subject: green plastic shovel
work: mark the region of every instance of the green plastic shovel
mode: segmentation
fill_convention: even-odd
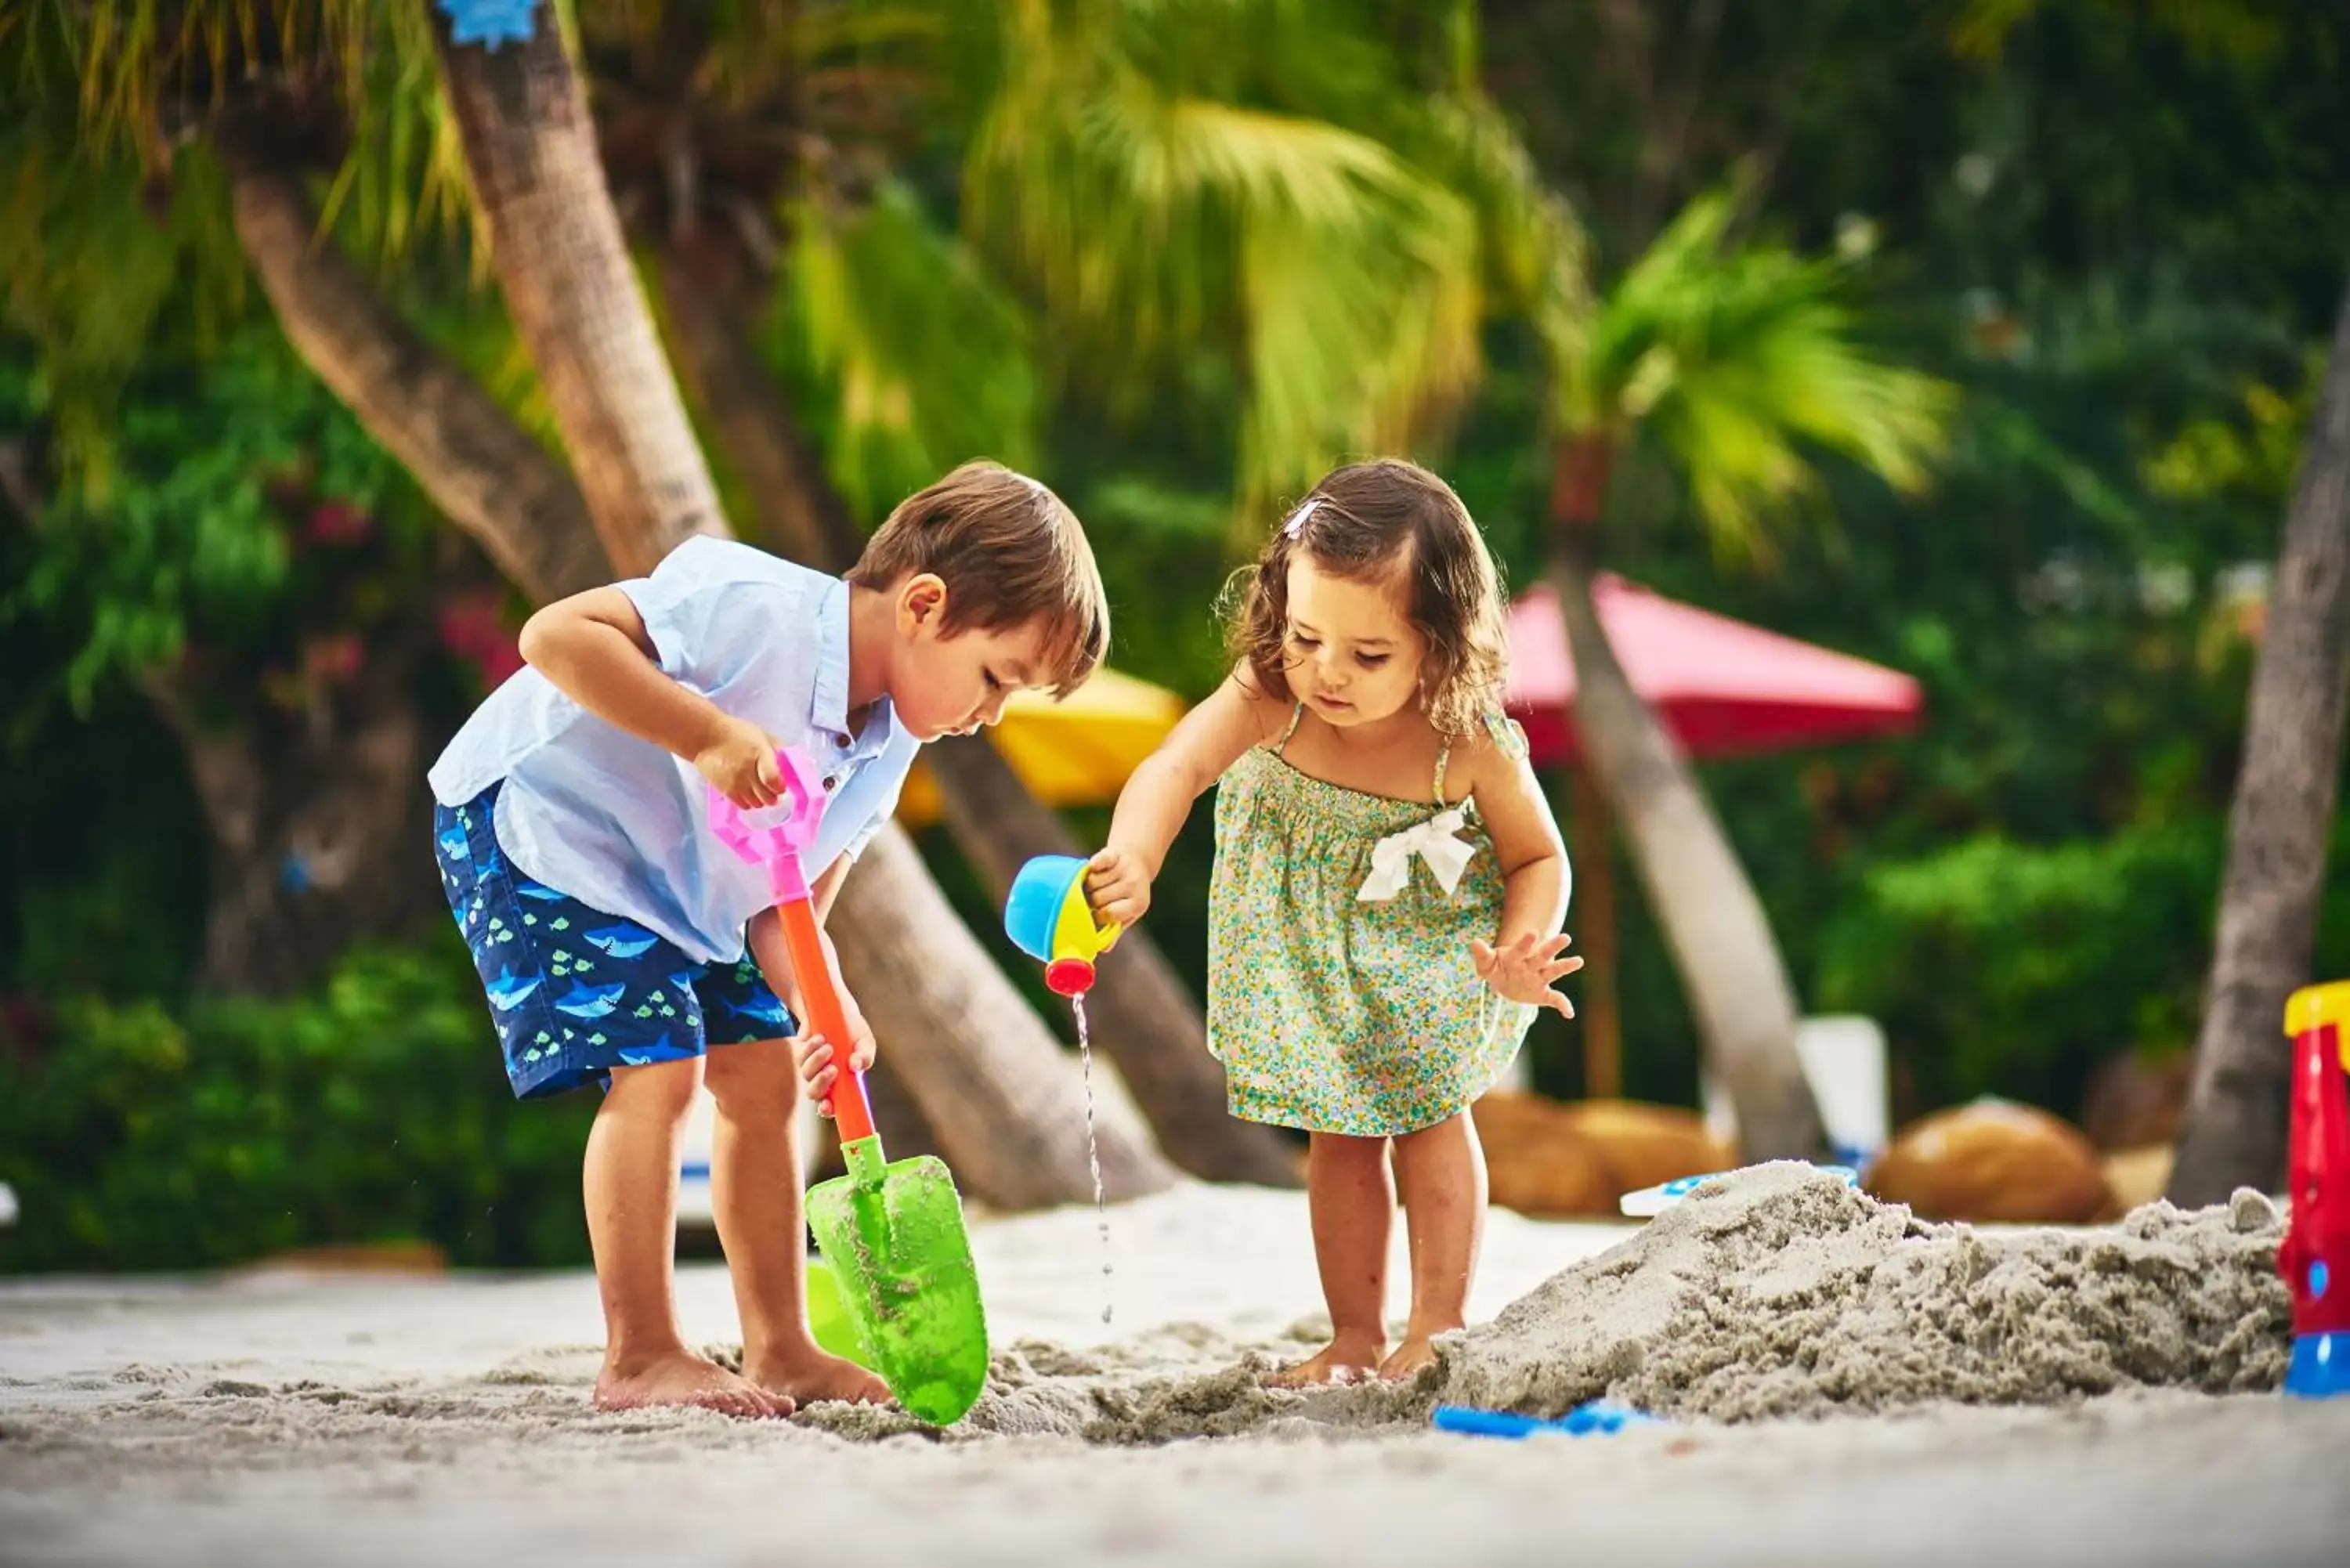
[[[878,1373],[907,1411],[941,1427],[962,1418],[984,1388],[990,1355],[984,1313],[958,1192],[945,1163],[930,1155],[889,1164],[872,1120],[862,1073],[841,1072],[827,1099],[837,1128],[847,1173],[807,1189],[806,1220],[838,1288],[839,1304],[862,1354],[854,1358]],[[852,1038],[820,935],[801,858],[820,824],[825,798],[809,762],[787,746],[776,754],[786,785],[787,805],[745,814],[712,789],[709,794],[710,817],[716,836],[744,860],[767,867],[794,971],[816,1032],[842,1052]]]

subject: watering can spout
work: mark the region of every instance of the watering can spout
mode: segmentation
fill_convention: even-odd
[[[1063,997],[1081,997],[1092,988],[1097,977],[1096,960],[1116,943],[1122,928],[1100,925],[1094,917],[1083,886],[1087,861],[1074,856],[1044,856],[1029,859],[1015,877],[1007,898],[1004,917],[1006,933],[1022,950],[1045,965],[1045,977],[1048,988]]]

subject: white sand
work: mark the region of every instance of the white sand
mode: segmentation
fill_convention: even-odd
[[[1089,1210],[985,1224],[975,1232],[1003,1385],[954,1437],[843,1440],[838,1417],[751,1426],[688,1412],[597,1416],[586,1404],[598,1331],[592,1282],[584,1275],[394,1282],[249,1277],[197,1282],[58,1282],[0,1287],[0,1563],[2338,1563],[2350,1557],[2350,1404],[2130,1387],[2137,1380],[2262,1388],[2274,1374],[2273,1304],[2256,1285],[2261,1216],[2061,1237],[1914,1232],[1804,1193],[1717,1203],[1651,1231],[1493,1218],[1475,1315],[1534,1293],[1503,1324],[1471,1331],[1426,1388],[1294,1397],[1256,1394],[1249,1375],[1319,1303],[1297,1195],[1192,1188],[1114,1212],[1116,1321],[1103,1327],[1099,1245]],[[1439,1383],[1579,1397],[1599,1356],[1597,1381],[1731,1415],[1812,1407],[1858,1380],[1899,1413],[1724,1425],[1687,1417],[1617,1438],[1501,1442],[1435,1435],[1419,1425]],[[698,1265],[680,1279],[688,1332],[714,1345],[736,1338],[723,1272]],[[1866,1335],[1906,1335],[1902,1376],[1870,1379]],[[1085,1441],[1190,1430],[1245,1435],[1133,1447]],[[2048,1376],[2002,1375],[2008,1351],[1964,1324],[1980,1321]],[[1768,1401],[1725,1396],[1725,1353]],[[1543,1281],[1629,1238],[1634,1246],[1535,1293]],[[1934,1279],[1981,1308],[1915,1305]],[[2163,1348],[2096,1352],[2104,1332]],[[1948,1395],[2060,1403],[1967,1407]],[[1662,1293],[1638,1297],[1623,1283],[1645,1271]]]

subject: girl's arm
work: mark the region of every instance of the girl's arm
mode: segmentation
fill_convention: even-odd
[[[1555,987],[1556,981],[1582,967],[1582,959],[1562,957],[1570,939],[1560,933],[1572,880],[1563,839],[1527,758],[1487,741],[1471,749],[1471,794],[1492,840],[1506,888],[1500,927],[1493,943],[1472,942],[1472,955],[1479,972],[1500,994],[1527,1004],[1551,1007],[1572,1018],[1573,1007]]]
[[[1149,888],[1194,801],[1249,748],[1271,738],[1284,715],[1282,705],[1258,690],[1243,670],[1238,669],[1209,698],[1187,713],[1159,748],[1136,769],[1118,796],[1106,847],[1093,858],[1087,877],[1088,895],[1098,918],[1122,926],[1139,920],[1149,905]]]
[[[774,760],[775,741],[759,726],[727,714],[706,698],[662,672],[645,621],[628,595],[619,588],[606,586],[543,607],[527,620],[518,639],[522,657],[579,705],[611,724],[693,763],[711,784],[746,810],[775,804],[784,783]]]

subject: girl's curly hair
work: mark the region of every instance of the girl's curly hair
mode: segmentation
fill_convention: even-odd
[[[1345,465],[1326,476],[1274,532],[1255,566],[1235,575],[1236,605],[1230,616],[1232,649],[1268,696],[1289,701],[1287,568],[1301,550],[1322,569],[1356,581],[1404,580],[1407,617],[1427,643],[1420,694],[1431,727],[1451,738],[1477,733],[1483,713],[1501,708],[1506,670],[1506,633],[1501,575],[1464,504],[1444,480],[1411,462],[1389,459]]]

